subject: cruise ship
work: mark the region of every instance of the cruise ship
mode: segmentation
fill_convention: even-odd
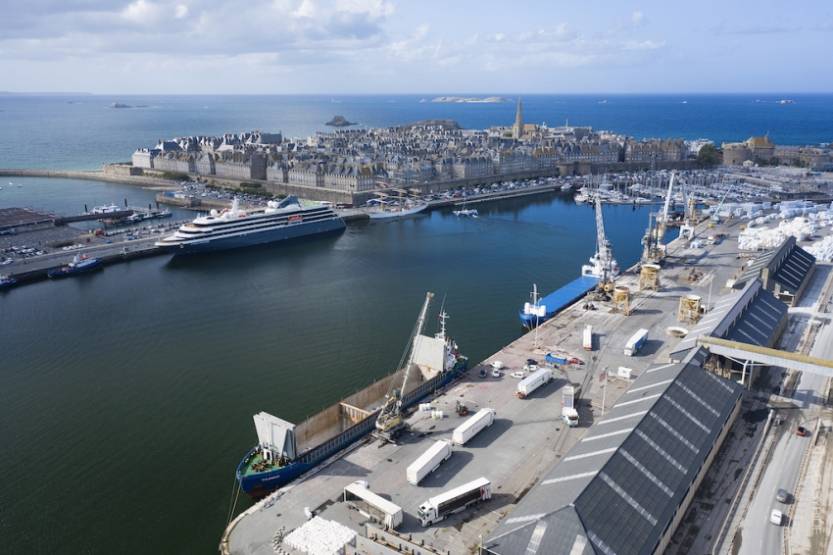
[[[165,248],[176,254],[183,254],[246,247],[325,233],[342,231],[345,227],[344,221],[327,205],[316,203],[303,207],[296,197],[290,196],[278,202],[270,201],[265,208],[246,210],[240,209],[238,200],[234,199],[231,208],[220,212],[212,210],[209,215],[199,217],[189,223],[183,225],[173,234],[155,243],[157,247]]]

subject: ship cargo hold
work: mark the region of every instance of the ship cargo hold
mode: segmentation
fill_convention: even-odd
[[[402,381],[406,369],[402,368],[376,381],[367,387],[313,415],[297,425],[263,412],[253,416],[259,442],[242,459],[235,470],[241,490],[255,498],[261,498],[312,469],[333,455],[365,437],[374,430],[377,418],[389,392]],[[444,322],[439,333],[432,337],[417,334],[411,342],[414,353],[411,377],[401,397],[403,410],[416,405],[419,401],[443,388],[466,371],[468,359],[459,353],[456,343],[445,335]]]

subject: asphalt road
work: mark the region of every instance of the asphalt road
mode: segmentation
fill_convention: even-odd
[[[816,410],[821,404],[826,378],[820,375],[804,373],[799,378],[793,397],[799,410],[779,428],[775,428],[775,433],[780,435],[772,452],[772,458],[768,463],[741,527],[742,540],[738,554],[744,555],[781,555],[783,539],[783,528],[769,523],[771,509],[779,509],[786,514],[788,506],[775,500],[777,489],[782,488],[793,494],[796,489],[802,459],[810,444],[811,437],[798,437],[794,431],[799,424],[811,429],[815,426]],[[820,358],[833,359],[833,326],[828,319],[823,319],[810,354]],[[812,293],[802,304],[813,297],[818,298],[822,288],[818,282],[827,279],[827,271],[816,277]],[[818,312],[828,312],[827,307],[821,307]]]

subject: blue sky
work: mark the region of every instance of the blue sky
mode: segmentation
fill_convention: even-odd
[[[498,93],[833,92],[833,2],[820,0],[778,1],[694,0],[689,2],[569,0],[535,1],[403,0],[53,0],[3,1],[0,31],[0,91],[81,91],[108,93]]]

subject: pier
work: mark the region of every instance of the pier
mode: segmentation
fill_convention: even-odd
[[[638,377],[676,368],[671,356],[683,342],[676,331],[682,327],[684,336],[698,324],[680,323],[677,318],[681,297],[692,294],[708,300],[702,322],[714,321],[741,298],[723,285],[739,271],[736,242],[741,222],[735,221],[716,227],[705,221],[696,228],[699,236],[723,232],[728,238],[716,245],[691,247],[679,239],[670,244],[658,287],[641,290],[638,267],[629,268],[615,283],[630,292],[626,308],[612,302],[583,299],[474,366],[466,375],[426,401],[446,415],[440,420],[430,418],[430,413],[414,412],[407,418],[410,431],[395,445],[370,438],[336,456],[237,516],[223,533],[219,551],[224,555],[269,555],[284,535],[308,521],[307,512],[352,528],[367,550],[379,535],[370,521],[341,502],[342,488],[357,479],[367,480],[370,489],[404,509],[405,522],[388,536],[418,546],[423,554],[486,552],[484,544],[543,477],[593,430],[617,404]],[[453,410],[458,400],[474,411],[486,407],[497,410],[496,422],[463,447],[455,447],[453,455],[417,487],[405,482],[405,468],[437,439],[447,439],[453,429],[465,420]],[[484,475],[492,482],[493,499],[425,529],[415,519],[417,506],[431,496]],[[544,367],[547,354],[555,352],[576,362],[552,366],[554,380],[523,400],[514,395],[518,380],[510,374],[521,370],[530,359]],[[561,392],[569,384],[579,391],[576,405],[580,425],[571,428],[561,421]],[[637,329],[648,329],[648,340],[636,356],[626,356],[622,348]],[[580,331],[589,324],[593,331],[592,351],[585,351]],[[503,371],[495,378],[490,370],[498,360]],[[738,412],[737,407],[726,425],[728,430]],[[680,519],[688,506],[688,500],[678,511]],[[347,553],[368,553],[348,547]],[[708,462],[699,473],[706,473]]]

